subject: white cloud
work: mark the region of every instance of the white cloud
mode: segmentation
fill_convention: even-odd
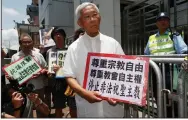
[[[11,48],[15,47],[13,48],[17,48],[18,45],[19,47],[18,40],[18,33],[16,29],[8,29],[6,30],[2,30],[2,46],[6,46],[4,47],[8,48],[10,47]]]
[[[3,9],[2,9],[5,15],[6,14],[12,16],[16,16],[21,14],[16,10],[13,8],[9,8],[3,7]]]

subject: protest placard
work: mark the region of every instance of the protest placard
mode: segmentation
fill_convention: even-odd
[[[29,80],[33,75],[34,74],[35,74],[41,71],[42,69],[38,63],[36,62],[34,58],[30,56],[25,56],[27,57],[24,57],[4,67],[3,66],[3,71],[12,77],[16,80],[18,81],[19,85],[21,85]]]
[[[39,30],[40,40],[40,44],[44,46],[44,47],[48,47],[56,45],[55,44],[54,40],[51,38],[51,33],[54,28],[53,27],[51,28],[41,29]]]
[[[63,78],[64,77],[63,74],[62,69],[64,65],[64,62],[66,54],[66,50],[60,50],[56,52],[49,52],[48,67],[49,72],[54,73],[55,73],[53,70],[53,64],[59,65],[60,67],[60,68],[56,73],[56,78]]]
[[[53,64],[57,64],[57,52],[53,52],[51,51],[49,52],[48,61],[48,71],[51,73],[55,73],[53,70]]]
[[[67,51],[60,50],[62,51],[57,51],[57,65],[61,66],[60,67],[60,68],[56,73],[56,78],[63,78],[64,77],[63,74],[63,70],[62,69],[64,65],[64,62]]]
[[[104,99],[111,98],[118,101],[143,106],[146,104],[146,96],[148,80],[149,58],[132,56],[120,55],[111,54],[93,53],[88,53],[88,54],[85,73],[83,86],[86,90],[93,91],[97,91],[101,93],[101,95]]]

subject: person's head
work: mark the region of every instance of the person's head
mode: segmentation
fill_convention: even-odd
[[[77,20],[77,24],[86,31],[88,35],[92,36],[96,36],[99,32],[101,17],[99,13],[99,10],[95,4],[87,2],[85,2],[83,3],[76,8],[76,12],[75,12]]]
[[[57,28],[59,27],[55,28],[54,28],[51,34],[51,38],[53,39],[56,44],[57,47],[59,48],[63,48],[65,45],[66,34],[63,28]]]
[[[32,39],[29,34],[25,33],[21,34],[19,42],[21,50],[26,53],[30,52],[33,48],[33,46],[34,44]]]
[[[170,24],[170,19],[167,13],[166,12],[163,12],[159,13],[156,19],[156,24],[159,30],[161,29],[164,30],[168,29]]]
[[[74,36],[74,40],[76,40],[82,35],[86,32],[85,31],[83,28],[80,28],[76,30]]]
[[[63,56],[63,54],[59,54],[59,59],[62,60]]]

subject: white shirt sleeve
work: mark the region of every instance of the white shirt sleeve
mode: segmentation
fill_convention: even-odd
[[[11,63],[15,61],[16,61],[15,58],[15,53],[11,58]]]
[[[116,42],[116,54],[125,55],[125,54],[120,44],[118,43],[120,42]]]
[[[47,67],[47,64],[43,56],[43,55],[40,54],[41,60],[41,65],[43,68]]]
[[[76,78],[76,69],[75,58],[74,54],[75,56],[75,54],[72,48],[70,46],[67,51],[67,52],[64,63],[63,71],[64,77],[69,77]]]

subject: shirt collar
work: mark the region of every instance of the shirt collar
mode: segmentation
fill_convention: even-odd
[[[22,50],[21,50],[18,55],[21,56],[25,56],[25,55]],[[33,52],[35,51],[31,51],[31,56],[34,57],[34,53]]]
[[[168,29],[167,29],[164,34],[164,35],[168,35],[170,30]],[[159,31],[156,33],[156,36],[160,36]]]
[[[56,50],[67,50],[64,48],[57,48],[57,46],[54,46],[53,49]]]
[[[85,31],[85,34],[82,36],[86,36],[85,37],[90,39],[91,40],[100,40],[101,33],[99,31],[99,34],[97,36],[93,37],[89,36]]]

